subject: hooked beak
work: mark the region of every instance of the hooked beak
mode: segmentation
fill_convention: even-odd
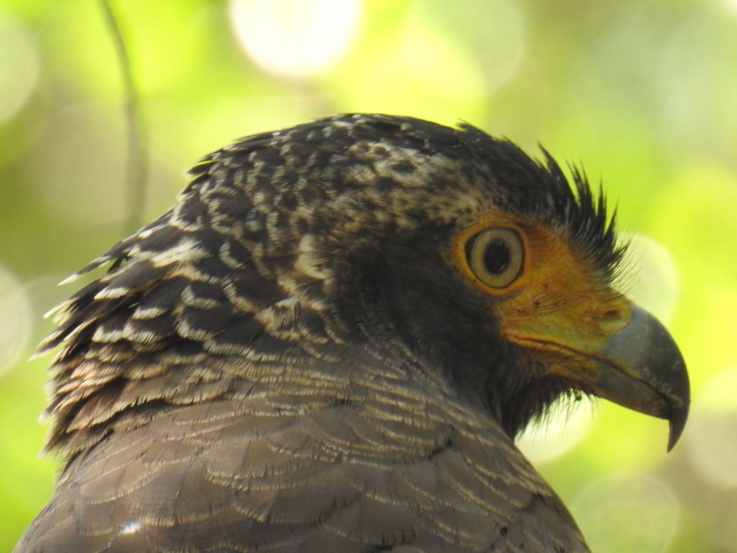
[[[684,360],[676,344],[666,329],[656,318],[637,306],[633,306],[629,322],[611,336],[595,356],[598,368],[587,383],[596,395],[639,412],[668,420],[670,428],[668,451],[672,449],[678,440],[686,424],[690,401],[689,381]]]

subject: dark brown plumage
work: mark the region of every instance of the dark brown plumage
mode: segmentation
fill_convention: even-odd
[[[57,308],[63,320],[42,349],[62,348],[55,361],[50,411],[55,422],[48,442],[68,459],[51,501],[23,536],[15,552],[374,552],[585,552],[584,540],[560,500],[515,447],[513,437],[557,399],[574,390],[597,395],[671,421],[671,446],[684,427],[688,406],[688,382],[681,354],[662,326],[610,288],[620,254],[601,199],[595,203],[584,178],[576,174],[576,195],[551,157],[539,165],[509,142],[495,140],[467,125],[457,130],[410,118],[375,115],[347,115],[247,138],[211,155],[193,169],[194,179],[170,211],[93,262],[83,272],[111,263],[109,271]]]

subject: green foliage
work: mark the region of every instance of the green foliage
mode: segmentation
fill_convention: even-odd
[[[719,467],[737,466],[736,394],[721,394],[716,405],[702,390],[735,365],[737,357],[737,262],[735,258],[737,186],[737,70],[737,5],[734,0],[700,1],[471,0],[457,3],[438,0],[364,0],[353,36],[324,68],[291,74],[250,58],[232,20],[242,16],[258,26],[269,25],[268,15],[248,12],[249,1],[186,0],[155,2],[128,0],[112,2],[130,54],[150,166],[143,221],[164,211],[186,182],[181,173],[206,153],[244,135],[339,112],[376,111],[414,115],[449,124],[463,119],[534,151],[539,141],[560,160],[585,163],[591,180],[604,180],[608,197],[617,203],[624,230],[647,235],[671,254],[675,275],[667,286],[649,285],[647,294],[669,294],[641,301],[674,316],[665,321],[682,347],[694,384],[693,423],[674,453],[665,456],[665,424],[603,403],[567,451],[537,463],[570,506],[599,552],[637,550],[641,552],[735,550],[735,485],[712,477]],[[52,286],[123,237],[127,152],[122,71],[98,2],[6,0],[0,8],[0,61],[0,104],[0,330],[1,340],[0,369],[0,503],[3,507],[0,550],[7,552],[50,495],[56,467],[53,458],[38,459],[46,429],[35,422],[45,403],[42,389],[50,359],[23,361],[51,326],[40,315],[74,290]],[[653,488],[663,499],[633,516],[611,516],[623,526],[613,532],[601,528],[602,505],[624,488],[634,500]],[[654,527],[662,540],[647,535],[648,513],[659,518]],[[329,33],[324,31],[302,48],[307,56]],[[628,508],[624,494],[613,503],[623,514]],[[309,21],[308,13],[294,13],[292,21]],[[699,439],[699,433],[720,432],[708,440]],[[617,485],[600,478],[615,473]]]

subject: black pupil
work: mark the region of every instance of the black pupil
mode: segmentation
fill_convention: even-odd
[[[498,275],[502,274],[509,266],[511,259],[511,253],[508,245],[506,241],[500,238],[494,238],[488,243],[484,252],[483,259],[484,266],[489,274]]]

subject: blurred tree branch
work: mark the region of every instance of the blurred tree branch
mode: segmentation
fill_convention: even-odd
[[[148,173],[147,158],[145,148],[145,140],[139,107],[137,90],[133,74],[130,58],[118,20],[109,0],[101,0],[101,7],[116,50],[121,72],[125,98],[125,114],[127,130],[127,142],[128,162],[126,180],[126,201],[123,233],[127,235],[135,231],[142,225],[145,202],[147,177]]]

